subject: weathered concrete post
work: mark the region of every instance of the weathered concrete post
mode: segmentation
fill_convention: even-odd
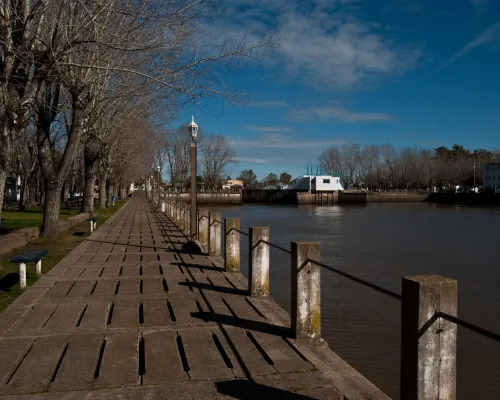
[[[161,212],[164,213],[165,213],[165,202],[162,201],[161,206]]]
[[[19,283],[20,289],[24,289],[26,286],[26,264],[22,263],[20,263],[19,266]]]
[[[190,223],[189,218],[188,216],[190,212],[189,206],[188,204],[184,210],[183,221],[184,219],[184,231],[189,237]]]
[[[224,256],[225,264],[225,270],[232,272],[238,272],[240,269],[240,235],[239,231],[240,227],[240,220],[236,218],[224,218],[225,231],[225,258]]]
[[[456,350],[457,328],[456,324],[439,317],[437,313],[442,312],[453,316],[457,316],[457,280],[435,275],[423,276],[404,277],[402,281],[401,358],[401,378],[400,387],[401,399],[416,400],[432,399],[439,400],[456,400]]]
[[[270,255],[270,245],[268,244],[270,239],[270,231],[268,227],[249,227],[249,247],[248,251],[249,257],[249,290],[250,296],[265,296],[269,295],[269,277]]]
[[[181,205],[182,204],[178,203],[176,209],[176,217],[175,219],[177,224],[181,223],[180,222]]]
[[[36,276],[38,276],[42,275],[42,267],[41,260],[39,260],[35,265],[35,272]]]
[[[179,228],[183,231],[185,227],[184,226],[185,221],[184,220],[184,216],[185,208],[184,204],[181,204],[181,206],[179,210]]]
[[[185,210],[184,218],[185,220],[185,231],[188,236],[190,236],[190,210],[188,206]]]
[[[220,212],[210,212],[209,215],[209,255],[217,256],[221,256],[221,231],[222,221],[221,223],[222,216]]]
[[[312,339],[321,337],[321,319],[320,296],[320,267],[309,261],[320,261],[320,242],[311,242],[291,241],[291,291],[292,289],[291,305],[292,333],[295,338],[307,338]]]
[[[203,247],[205,249],[208,247],[209,243],[209,216],[207,212],[205,211],[200,211],[199,216],[198,227],[199,237],[199,241],[200,243]]]

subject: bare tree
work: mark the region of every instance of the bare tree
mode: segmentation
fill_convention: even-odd
[[[252,169],[246,169],[241,172],[241,173],[237,179],[242,180],[245,187],[248,187],[253,188],[257,182],[257,178],[255,174]]]
[[[227,165],[232,162],[233,158],[235,157],[235,153],[231,146],[230,141],[224,136],[211,134],[201,146],[201,166],[205,184],[208,189],[215,189],[218,185],[219,187]]]

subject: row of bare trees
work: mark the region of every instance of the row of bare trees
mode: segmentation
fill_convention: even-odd
[[[482,172],[481,165],[485,163],[500,160],[498,153],[482,149],[469,150],[459,145],[455,145],[450,149],[446,147],[440,147],[436,149],[404,148],[397,150],[391,145],[375,145],[362,147],[358,144],[353,144],[337,147],[332,147],[322,152],[319,159],[323,172],[329,175],[338,176],[346,187],[361,187],[376,190],[429,190],[433,187],[445,188],[454,185],[465,185],[469,186],[482,184]]]
[[[162,171],[165,165],[168,173],[168,178],[173,188],[183,191],[190,185],[189,179],[190,173],[190,149],[192,140],[186,125],[182,125],[175,129],[158,129],[156,132],[156,160]],[[206,133],[202,130],[199,130],[197,139],[198,167],[198,172],[201,176],[205,189],[212,190],[220,187],[226,175],[226,168],[229,164],[234,163],[235,153],[230,141],[226,136]]]
[[[98,0],[90,2],[75,0],[8,0],[0,3],[0,203],[3,199],[6,176],[16,171],[31,185],[25,185],[25,191],[38,186],[43,194],[44,215],[42,235],[53,236],[58,234],[61,193],[73,184],[74,172],[83,173],[84,191],[83,210],[92,212],[94,187],[97,176],[102,194],[110,187],[136,180],[139,175],[149,174],[155,155],[154,132],[159,120],[172,120],[180,106],[209,97],[218,96],[235,99],[235,93],[229,90],[222,79],[223,74],[234,61],[263,56],[261,51],[274,46],[272,34],[262,39],[252,35],[239,42],[226,40],[211,26],[207,25],[223,15],[216,3],[197,0],[133,1],[127,0]],[[206,168],[211,173],[217,172],[219,167],[211,165]],[[179,165],[179,175],[185,174],[185,166]]]

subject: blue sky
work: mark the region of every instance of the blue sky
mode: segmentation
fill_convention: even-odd
[[[217,101],[203,108],[187,107],[177,122],[188,121],[192,112],[198,124],[209,132],[229,136],[239,161],[227,169],[234,178],[243,169],[252,168],[260,179],[270,172],[288,171],[295,177],[305,173],[308,160],[316,160],[321,151],[331,146],[355,142],[363,144],[392,144],[397,147],[412,146],[423,147],[452,146],[455,142],[471,148],[500,149],[500,1],[494,0],[225,0],[232,17],[224,28],[229,36],[236,37],[250,31],[252,35],[263,34],[278,19],[277,32],[281,40],[273,59],[246,66],[224,78],[229,87],[249,93],[248,101],[234,106],[225,101]]]

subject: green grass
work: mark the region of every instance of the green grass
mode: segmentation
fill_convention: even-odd
[[[41,227],[43,220],[43,211],[41,207],[37,207],[22,212],[16,211],[1,212],[2,224],[2,233],[8,233],[16,229],[31,227]],[[60,219],[64,220],[81,212],[80,209],[62,209],[60,212]]]
[[[0,312],[10,304],[23,292],[19,289],[18,278],[18,265],[9,263],[11,258],[25,250],[47,250],[48,254],[42,258],[42,274],[46,273],[57,264],[70,252],[77,246],[85,240],[90,233],[89,228],[89,223],[85,222],[76,226],[61,234],[59,238],[54,238],[40,237],[21,248],[15,249],[12,252],[0,255]],[[116,201],[115,206],[104,210],[98,210],[97,213],[100,217],[98,221],[98,227],[113,215],[126,201]],[[34,265],[30,264],[27,267],[27,285],[29,286],[36,282],[37,278],[34,274]],[[24,225],[27,226],[36,226],[34,225]],[[72,210],[63,210],[71,212]]]

